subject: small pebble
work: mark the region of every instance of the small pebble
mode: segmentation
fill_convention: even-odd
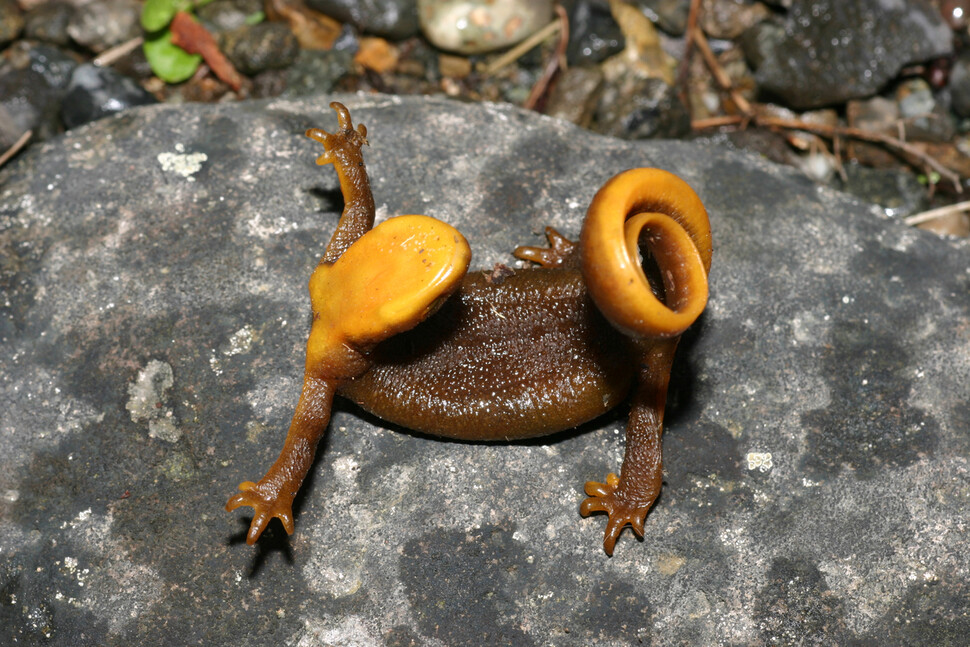
[[[0,45],[4,45],[12,41],[17,38],[24,27],[25,21],[23,13],[15,0],[0,0]]]
[[[583,127],[589,127],[594,115],[603,83],[603,74],[598,66],[578,66],[568,68],[559,78],[554,86],[546,105],[545,113],[550,116],[566,120]]]
[[[625,139],[670,138],[679,138],[690,132],[690,116],[673,87],[659,78],[631,79],[616,83],[607,83],[600,99],[595,118],[594,130],[604,134]]]
[[[140,23],[141,3],[134,0],[95,0],[79,7],[72,15],[66,30],[75,42],[95,53],[99,53],[143,34]]]
[[[704,32],[712,38],[731,39],[738,37],[748,28],[770,17],[771,12],[765,5],[759,2],[749,3],[741,3],[736,0],[707,0],[704,4],[704,10],[700,15],[700,24]]]
[[[383,73],[393,70],[397,64],[399,57],[399,52],[397,48],[386,40],[378,37],[365,37],[360,40],[360,46],[354,58],[354,62],[377,73]]]
[[[269,69],[279,69],[287,67],[295,61],[300,51],[299,44],[293,32],[283,23],[265,22],[256,25],[246,26],[223,35],[222,50],[239,72],[252,76]]]
[[[621,29],[614,18],[607,0],[578,0],[572,4],[568,12],[569,24],[569,41],[566,53],[569,65],[595,64],[622,50],[625,42]]]
[[[304,50],[300,52],[296,60],[287,71],[287,85],[282,96],[294,98],[329,92],[333,90],[338,80],[349,72],[353,55],[352,51],[335,49],[328,51],[316,51]]]
[[[896,94],[900,115],[904,121],[905,138],[909,140],[928,141],[943,143],[950,141],[956,133],[954,120],[944,105],[938,102],[927,81],[919,77],[905,80],[897,87]]]
[[[343,23],[352,24],[363,33],[383,37],[395,41],[407,39],[417,34],[419,30],[417,0],[369,0],[363,2],[359,0],[307,0],[308,6]]]
[[[954,61],[950,73],[948,87],[950,91],[952,109],[959,117],[970,118],[970,52],[964,51]]]
[[[24,52],[22,47],[16,46],[7,51],[15,62],[0,72],[0,151],[5,150],[16,141],[23,132],[33,130],[33,141],[41,141],[57,134],[61,129],[57,114],[71,74],[76,64],[73,59],[52,45],[39,44]]]
[[[74,70],[61,110],[62,120],[68,129],[123,111],[131,107],[156,103],[156,99],[138,85],[135,81],[116,72],[110,68],[96,66],[92,64],[81,64]]]
[[[689,0],[635,0],[633,4],[664,32],[677,36],[685,34],[690,4]]]
[[[252,16],[263,10],[263,4],[258,0],[215,0],[207,4],[202,5],[197,12],[197,17],[212,34],[220,34],[247,26],[247,20]]]
[[[441,49],[462,54],[479,54],[514,45],[542,27],[552,20],[553,0],[417,0],[422,30],[430,42]]]
[[[75,10],[73,6],[65,2],[53,2],[41,5],[27,13],[25,17],[24,37],[63,46],[69,45],[71,41],[67,28],[73,17]]]

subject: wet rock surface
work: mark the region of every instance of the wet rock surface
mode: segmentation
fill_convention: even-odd
[[[784,36],[779,37],[768,28],[754,27],[768,36],[748,48],[758,52],[756,77],[763,90],[781,98],[792,108],[820,107],[874,94],[906,64],[923,62],[952,53],[952,32],[944,22],[938,10],[925,0],[898,2],[887,0],[858,0],[851,2],[808,0],[793,0],[784,20]]]
[[[970,245],[902,227],[860,202],[812,184],[796,173],[710,143],[617,141],[505,106],[413,98],[320,96],[304,100],[139,108],[81,128],[33,148],[0,174],[0,644],[408,645],[959,644],[970,630],[970,529],[970,412],[965,395],[970,373]],[[668,400],[664,490],[639,542],[625,531],[611,560],[602,551],[603,517],[579,518],[582,484],[620,466],[624,411],[559,436],[508,445],[462,444],[400,433],[341,401],[297,508],[297,532],[288,539],[275,523],[254,550],[243,543],[247,514],[221,508],[241,480],[257,478],[276,457],[299,390],[309,316],[306,280],[326,245],[342,206],[333,171],[313,164],[320,149],[302,135],[306,128],[336,123],[326,103],[342,99],[368,128],[368,160],[380,219],[399,213],[427,213],[457,226],[472,243],[475,267],[514,262],[508,252],[518,244],[538,244],[545,224],[576,236],[586,205],[601,183],[623,168],[653,165],[675,171],[695,187],[710,211],[715,245],[709,309],[681,343]]]

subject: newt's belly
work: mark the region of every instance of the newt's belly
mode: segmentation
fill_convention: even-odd
[[[341,386],[340,392],[375,415],[408,428],[441,436],[470,440],[493,440],[534,437],[570,428],[604,413],[625,399],[634,375],[634,362],[627,341],[604,320],[588,297],[580,273],[561,270],[521,269],[497,285],[487,283],[482,273],[468,274],[458,291],[437,313],[413,329],[381,343],[373,352],[374,367],[363,376]]]

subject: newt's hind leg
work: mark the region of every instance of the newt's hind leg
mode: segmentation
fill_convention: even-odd
[[[566,238],[555,229],[551,227],[545,227],[545,233],[549,244],[548,248],[529,246],[519,246],[513,251],[513,255],[519,259],[534,262],[545,268],[551,268],[578,269],[580,260],[578,250],[578,244]]]
[[[334,134],[318,128],[307,129],[306,136],[324,145],[326,152],[317,158],[317,165],[333,164],[337,172],[344,201],[344,210],[321,262],[332,263],[338,259],[346,249],[374,226],[375,205],[361,151],[361,147],[368,144],[366,127],[361,124],[354,129],[349,110],[340,102],[333,102],[329,105],[337,112],[339,128]]]
[[[660,493],[662,485],[662,429],[664,408],[674,352],[678,339],[660,341],[641,349],[640,375],[627,426],[625,453],[619,478],[613,473],[608,474],[605,483],[587,482],[584,489],[588,497],[581,504],[580,512],[584,517],[596,512],[605,512],[608,516],[603,545],[606,553],[612,555],[616,541],[625,526],[630,525],[638,536],[642,538],[644,519]]]

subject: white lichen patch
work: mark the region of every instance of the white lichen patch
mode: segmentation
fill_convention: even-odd
[[[129,384],[128,391],[129,398],[126,407],[130,414],[133,422],[148,422],[149,436],[170,442],[179,441],[182,432],[178,427],[173,411],[166,404],[168,391],[174,384],[174,375],[171,367],[168,363],[152,359],[138,374],[134,382]]]
[[[221,350],[221,355],[227,357],[249,352],[258,340],[257,335],[253,328],[247,324],[231,335],[227,343]],[[222,375],[225,368],[223,364],[222,357],[213,348],[210,352],[209,364],[211,369],[215,375]]]
[[[245,353],[251,350],[255,337],[254,332],[251,326],[246,325],[234,333],[229,340],[229,347],[223,352],[227,356],[232,356],[238,354]]]
[[[767,472],[773,468],[772,454],[769,452],[749,452],[746,456],[748,470],[752,471],[757,470],[761,472]]]
[[[201,170],[203,164],[208,158],[206,154],[201,152],[185,154],[183,145],[179,143],[175,145],[176,153],[169,152],[159,153],[156,158],[161,166],[163,171],[176,174],[191,182],[195,181],[193,175]]]

